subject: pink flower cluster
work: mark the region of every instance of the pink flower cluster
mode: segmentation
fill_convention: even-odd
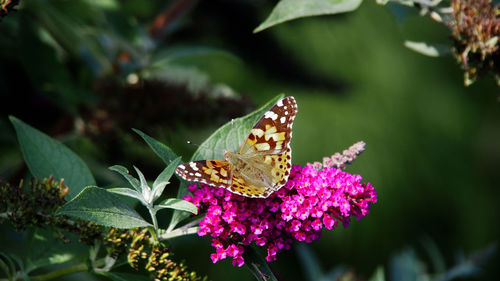
[[[265,199],[248,198],[234,194],[222,188],[214,188],[201,183],[200,187],[190,184],[189,189],[193,194],[183,198],[196,205],[201,213],[206,212],[206,216],[200,223],[199,236],[210,235],[212,239],[212,245],[216,251],[211,256],[213,263],[231,256],[234,266],[242,266],[244,262],[243,254],[245,250],[244,246],[254,243],[267,249],[266,261],[274,261],[280,251],[289,249],[293,240],[303,241],[307,243],[313,242],[319,238],[323,229],[333,229],[341,222],[345,228],[348,224],[351,216],[355,216],[358,220],[367,215],[370,205],[377,201],[377,193],[370,183],[361,183],[361,176],[347,173],[339,169],[332,167],[308,164],[303,167],[296,165],[292,167],[289,179],[285,186]]]

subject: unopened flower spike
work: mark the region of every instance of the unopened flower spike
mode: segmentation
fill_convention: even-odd
[[[344,150],[342,154],[336,153],[330,157],[323,158],[323,162],[322,166],[327,167],[333,167],[341,169],[345,169],[345,165],[350,164],[365,150],[366,146],[365,142],[360,141],[347,148],[349,149]],[[320,169],[323,167],[316,165],[317,161],[314,166]],[[321,163],[318,164],[321,165]]]

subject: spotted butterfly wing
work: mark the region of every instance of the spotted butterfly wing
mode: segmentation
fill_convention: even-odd
[[[237,153],[229,152],[224,153],[225,160],[205,160],[189,162],[178,166],[176,170],[177,174],[189,181],[201,182],[213,186],[225,188],[234,193],[248,197],[266,198],[272,193],[280,188],[287,182],[291,166],[291,152],[290,143],[292,135],[292,125],[297,112],[297,106],[294,97],[287,97],[280,100],[268,111],[263,115],[250,131]]]

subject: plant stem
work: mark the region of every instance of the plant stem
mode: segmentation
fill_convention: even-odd
[[[150,36],[155,40],[160,40],[165,34],[169,26],[174,22],[184,15],[198,0],[178,0],[173,2],[168,9],[157,16],[150,27],[149,32]]]
[[[156,212],[153,207],[154,206],[147,206],[148,209],[151,216],[153,222],[154,232],[154,237],[155,241],[158,241],[158,224],[156,216]]]
[[[197,226],[195,227],[185,228],[183,227],[176,229],[168,233],[164,234],[159,237],[160,240],[170,239],[176,237],[197,233],[199,230],[199,226]]]
[[[42,281],[54,279],[62,276],[78,272],[83,272],[88,270],[87,264],[83,263],[77,265],[65,268],[45,274],[36,276],[30,277],[30,280],[35,281]]]

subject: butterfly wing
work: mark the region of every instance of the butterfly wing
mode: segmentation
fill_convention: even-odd
[[[230,163],[226,161],[216,160],[202,160],[200,161],[194,161],[179,165],[176,169],[176,173],[184,179],[188,181],[192,181],[204,183],[208,185],[219,187],[227,188],[231,188],[232,179],[231,172],[231,167]]]
[[[294,97],[287,97],[280,100],[268,111],[263,116],[253,127],[238,153],[243,158],[253,167],[255,168],[256,174],[247,176],[247,180],[251,182],[251,178],[257,178],[257,173],[264,173],[263,177],[267,183],[266,186],[269,190],[263,194],[270,193],[268,195],[282,187],[287,181],[290,173],[291,165],[291,150],[290,143],[292,136],[292,127],[297,111],[297,106]]]
[[[200,182],[212,186],[225,188],[233,193],[249,197],[267,197],[270,193],[270,191],[263,187],[252,183],[246,180],[240,173],[232,171],[230,163],[226,161],[214,160],[202,160],[200,161],[194,161],[179,165],[176,169],[176,173],[184,179],[188,181]]]
[[[254,126],[240,148],[238,153],[244,157],[247,155],[279,154],[290,149],[289,145],[292,137],[292,127],[297,111],[297,105],[293,97],[285,97],[277,102],[271,109],[264,114]]]
[[[232,183],[228,190],[232,192],[246,197],[261,198],[267,198],[274,190],[270,189],[258,184],[253,183],[245,178],[244,176],[237,171],[234,171],[232,177]]]

